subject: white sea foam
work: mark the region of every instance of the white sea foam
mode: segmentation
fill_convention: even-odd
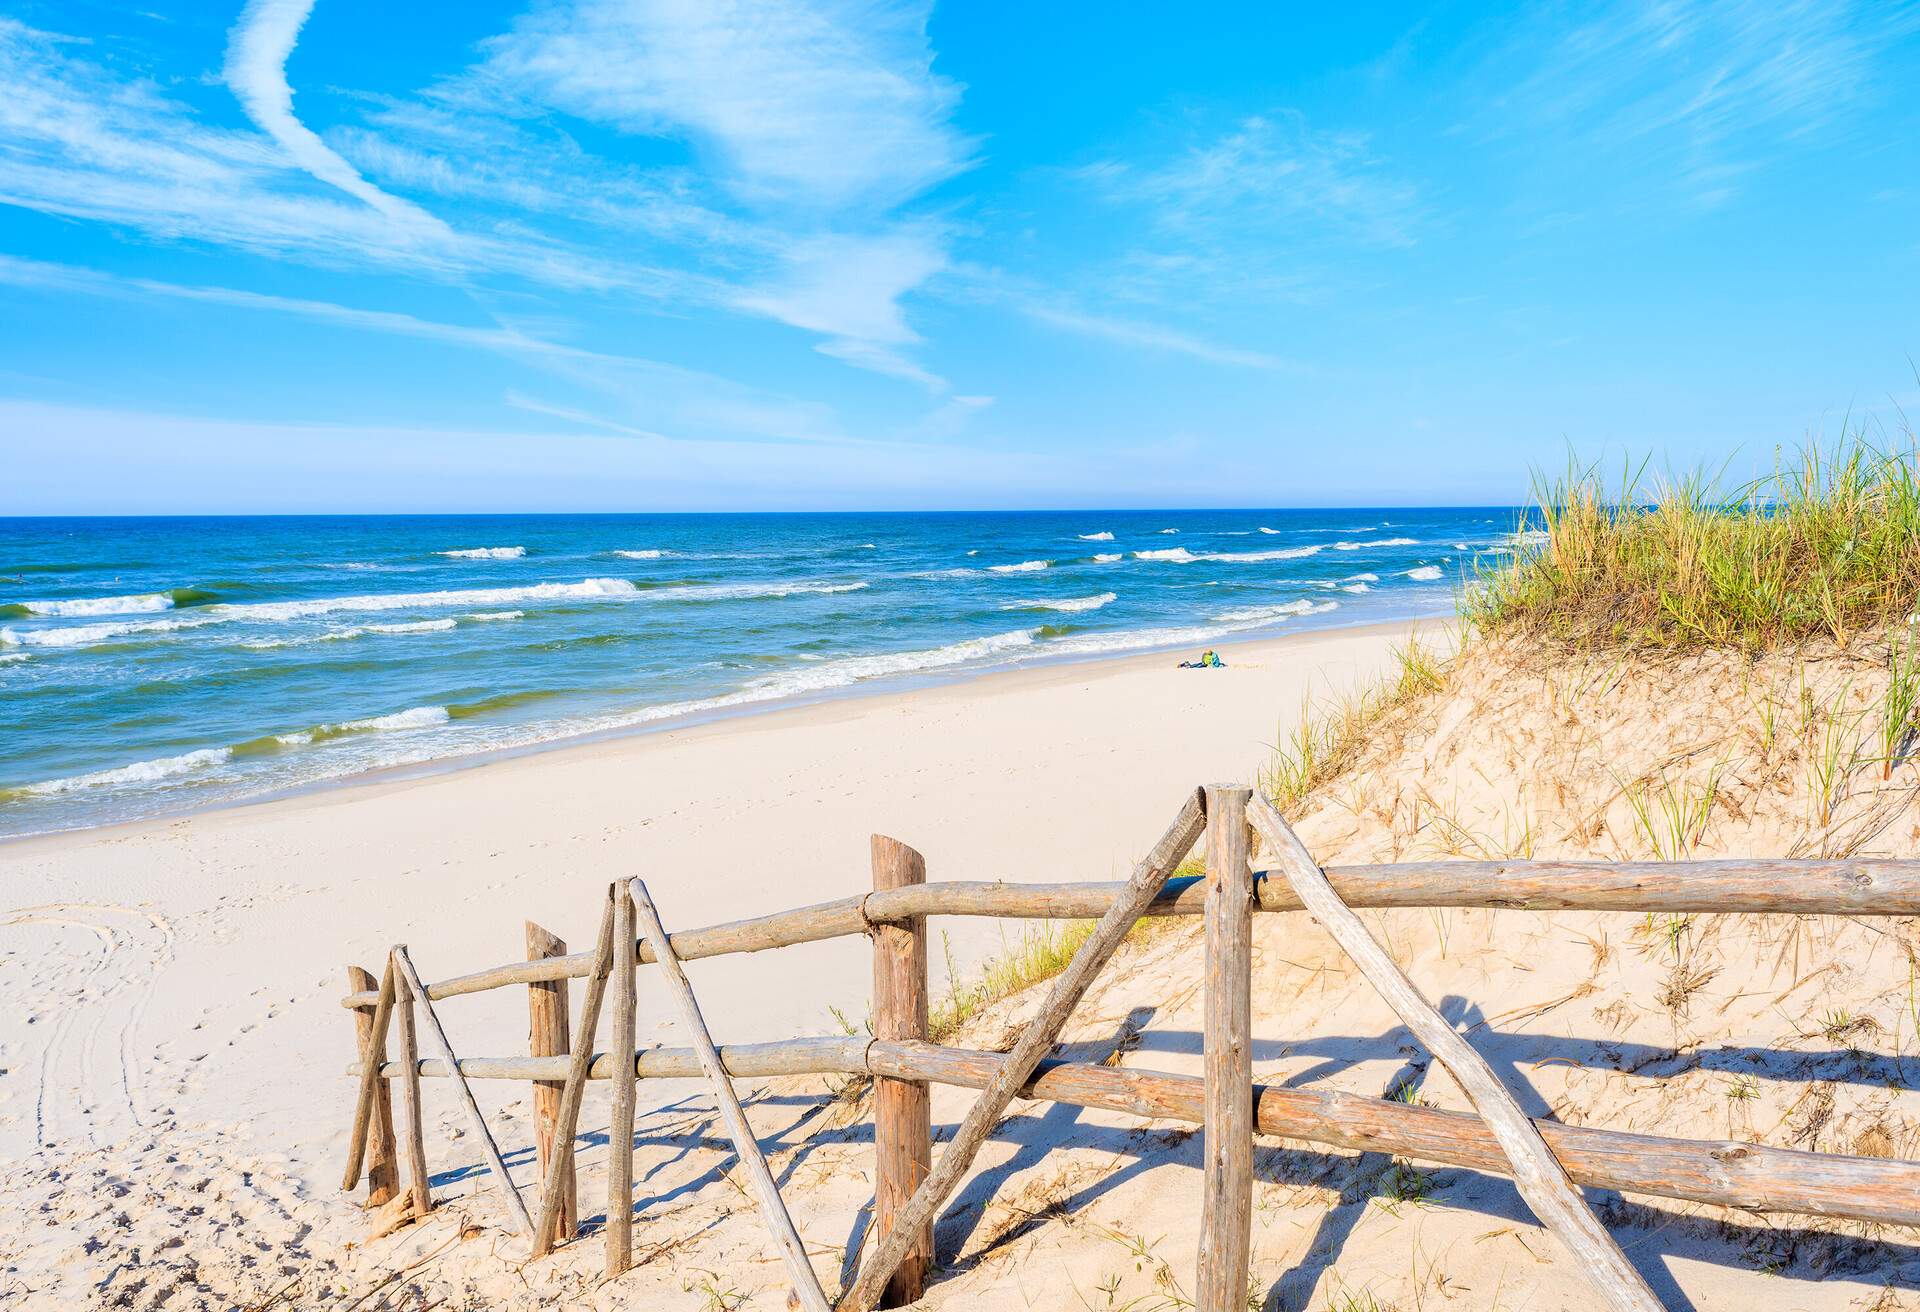
[[[417,707],[387,715],[348,721],[334,727],[340,731],[349,732],[399,730],[427,727],[447,723],[450,718],[450,711],[444,706],[433,705]]]
[[[1192,552],[1185,548],[1139,551],[1134,552],[1136,559],[1182,563],[1206,562],[1227,563],[1253,563],[1312,556],[1323,549],[1320,544],[1301,547],[1254,552]]]
[[[456,620],[449,618],[388,624],[376,624],[365,626],[367,632],[381,634],[408,634],[450,630],[456,627]]]
[[[864,590],[871,585],[864,581],[838,582],[797,581],[781,582],[693,585],[656,589],[646,595],[656,599],[691,600],[726,600],[780,598],[794,595],[835,594]]]
[[[50,629],[21,631],[10,628],[0,628],[0,646],[32,646],[58,648],[93,645],[124,637],[167,632],[196,627],[213,621],[209,619],[166,619],[162,620],[109,622]]]
[[[451,618],[436,619],[386,624],[373,624],[335,629],[316,635],[271,639],[252,640],[241,643],[242,647],[257,650],[304,646],[316,643],[354,640],[369,635],[403,635],[454,630],[457,622]]]
[[[503,546],[441,551],[434,554],[453,559],[483,559],[494,560],[517,559],[525,556],[526,550],[524,546]]]
[[[1550,540],[1550,535],[1543,530],[1530,529],[1513,532],[1507,535],[1506,543],[1516,547],[1521,546],[1536,547],[1546,545]]]
[[[370,612],[462,606],[501,606],[527,602],[581,600],[633,600],[644,594],[629,580],[616,578],[593,578],[574,583],[546,583],[522,586],[389,594],[371,594],[279,602],[218,604],[198,609],[209,619],[280,621],[340,612]]]
[[[1111,541],[1115,539],[1113,533],[1106,531],[1077,535],[1079,541]]]
[[[1379,582],[1379,575],[1369,572],[1365,572],[1349,576],[1349,581],[1362,582]]]
[[[1120,561],[1124,556],[1120,553],[1101,553],[1093,555],[1092,560],[1096,563],[1109,563]]]
[[[29,601],[20,603],[30,614],[48,617],[78,617],[155,612],[174,608],[175,602],[170,592],[134,595],[56,600]]]
[[[1314,612],[1316,603],[1303,599],[1289,602],[1240,608],[1218,613],[1211,618],[1222,623],[1234,624],[1261,622]],[[1337,603],[1318,603],[1330,608]]]
[[[1418,545],[1418,540],[1407,537],[1396,537],[1387,539],[1364,541],[1340,541],[1333,544],[1336,550],[1353,550],[1414,545]]]
[[[1177,534],[1181,531],[1177,528],[1168,527],[1158,531],[1159,533],[1164,535]]]
[[[1042,610],[1066,612],[1080,612],[1097,610],[1116,600],[1118,594],[1108,592],[1092,596],[1064,599],[1039,599],[1006,603],[1001,606],[1001,610]]]
[[[21,652],[0,654],[0,664],[13,664],[27,661],[30,657],[28,653]]]
[[[661,549],[640,549],[638,550],[616,550],[612,554],[624,558],[640,560],[652,560],[661,558],[668,553]]]
[[[990,572],[1003,573],[1035,572],[1049,568],[1052,562],[1045,560],[1030,560],[1019,563],[989,566]]]
[[[471,621],[484,622],[510,621],[521,619],[525,612],[521,610],[506,610],[502,611],[478,612],[470,614],[464,617]]]
[[[1365,582],[1355,582],[1341,586],[1341,590],[1348,593],[1361,594],[1369,592],[1371,589],[1369,584]]]
[[[297,746],[310,744],[317,740],[359,733],[428,728],[447,723],[452,718],[446,706],[431,705],[411,708],[387,715],[363,718],[320,726],[316,729],[278,735],[275,740],[282,745]]]
[[[1433,581],[1442,578],[1442,571],[1439,566],[1431,565],[1426,565],[1405,572],[1405,577],[1417,581]]]
[[[113,769],[105,770],[29,785],[21,791],[35,795],[57,794],[91,788],[149,784],[225,763],[232,754],[228,748],[198,750],[175,756],[140,762]]]
[[[1259,533],[1267,535],[1278,535],[1281,531],[1269,527],[1261,526],[1258,530]]]

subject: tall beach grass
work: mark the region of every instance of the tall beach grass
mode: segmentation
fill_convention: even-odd
[[[1516,538],[1514,558],[1483,570],[1462,599],[1466,619],[1482,634],[1518,633],[1564,640],[1665,648],[1724,646],[1760,649],[1822,636],[1844,643],[1861,632],[1907,621],[1920,601],[1920,475],[1911,433],[1898,446],[1883,450],[1859,435],[1777,459],[1771,475],[1731,488],[1712,475],[1695,474],[1648,483],[1641,470],[1610,484],[1595,467],[1575,468],[1557,480],[1536,481],[1535,503]]]

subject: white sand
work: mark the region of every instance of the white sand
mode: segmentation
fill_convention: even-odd
[[[359,1294],[344,1246],[366,1228],[337,1186],[350,1103],[350,1017],[337,1006],[344,963],[378,964],[388,944],[405,941],[428,980],[518,957],[528,916],[586,947],[609,878],[645,875],[670,927],[688,927],[848,895],[867,887],[867,835],[884,830],[925,851],[935,879],[1103,879],[1123,874],[1195,782],[1252,778],[1308,694],[1349,688],[1383,668],[1400,627],[1313,634],[1223,648],[1228,670],[1179,671],[1165,655],[1019,672],[550,751],[424,777],[376,782],[181,819],[1,844],[0,1041],[7,1068],[0,1087],[0,1215],[25,1241],[6,1241],[0,1301],[40,1307],[122,1298],[127,1306],[225,1306],[220,1297],[291,1288],[286,1302],[316,1302],[330,1278]],[[852,939],[690,967],[722,1042],[833,1032],[829,1005],[864,1014],[868,965],[865,942]],[[525,1052],[523,998],[506,991],[446,1004],[444,1017],[463,1056]],[[1003,930],[988,921],[945,926],[960,971],[998,948]],[[659,993],[642,990],[641,1042],[673,1041]],[[432,1086],[430,1133],[459,1129],[448,1088]],[[470,1142],[429,1146],[436,1171],[477,1159]],[[505,1118],[501,1139],[524,1160],[525,1122]],[[480,1085],[490,1114],[525,1090]],[[582,1126],[605,1125],[592,1102]]]

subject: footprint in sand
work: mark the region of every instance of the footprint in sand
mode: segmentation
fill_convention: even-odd
[[[0,941],[9,949],[0,963],[8,994],[27,1023],[9,1067],[21,1096],[32,1096],[32,1109],[17,1108],[0,1135],[26,1141],[8,1145],[9,1155],[55,1144],[106,1146],[149,1123],[152,1118],[141,1071],[148,1063],[136,1053],[137,1034],[158,976],[174,956],[175,933],[164,919],[137,908],[106,904],[48,904],[0,912]]]

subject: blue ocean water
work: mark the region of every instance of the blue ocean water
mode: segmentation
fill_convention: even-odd
[[[1472,562],[1506,549],[1517,518],[1511,509],[714,515],[0,519],[0,836],[90,825],[226,802],[387,767],[1039,661],[1202,646],[1226,638],[1445,613]]]

